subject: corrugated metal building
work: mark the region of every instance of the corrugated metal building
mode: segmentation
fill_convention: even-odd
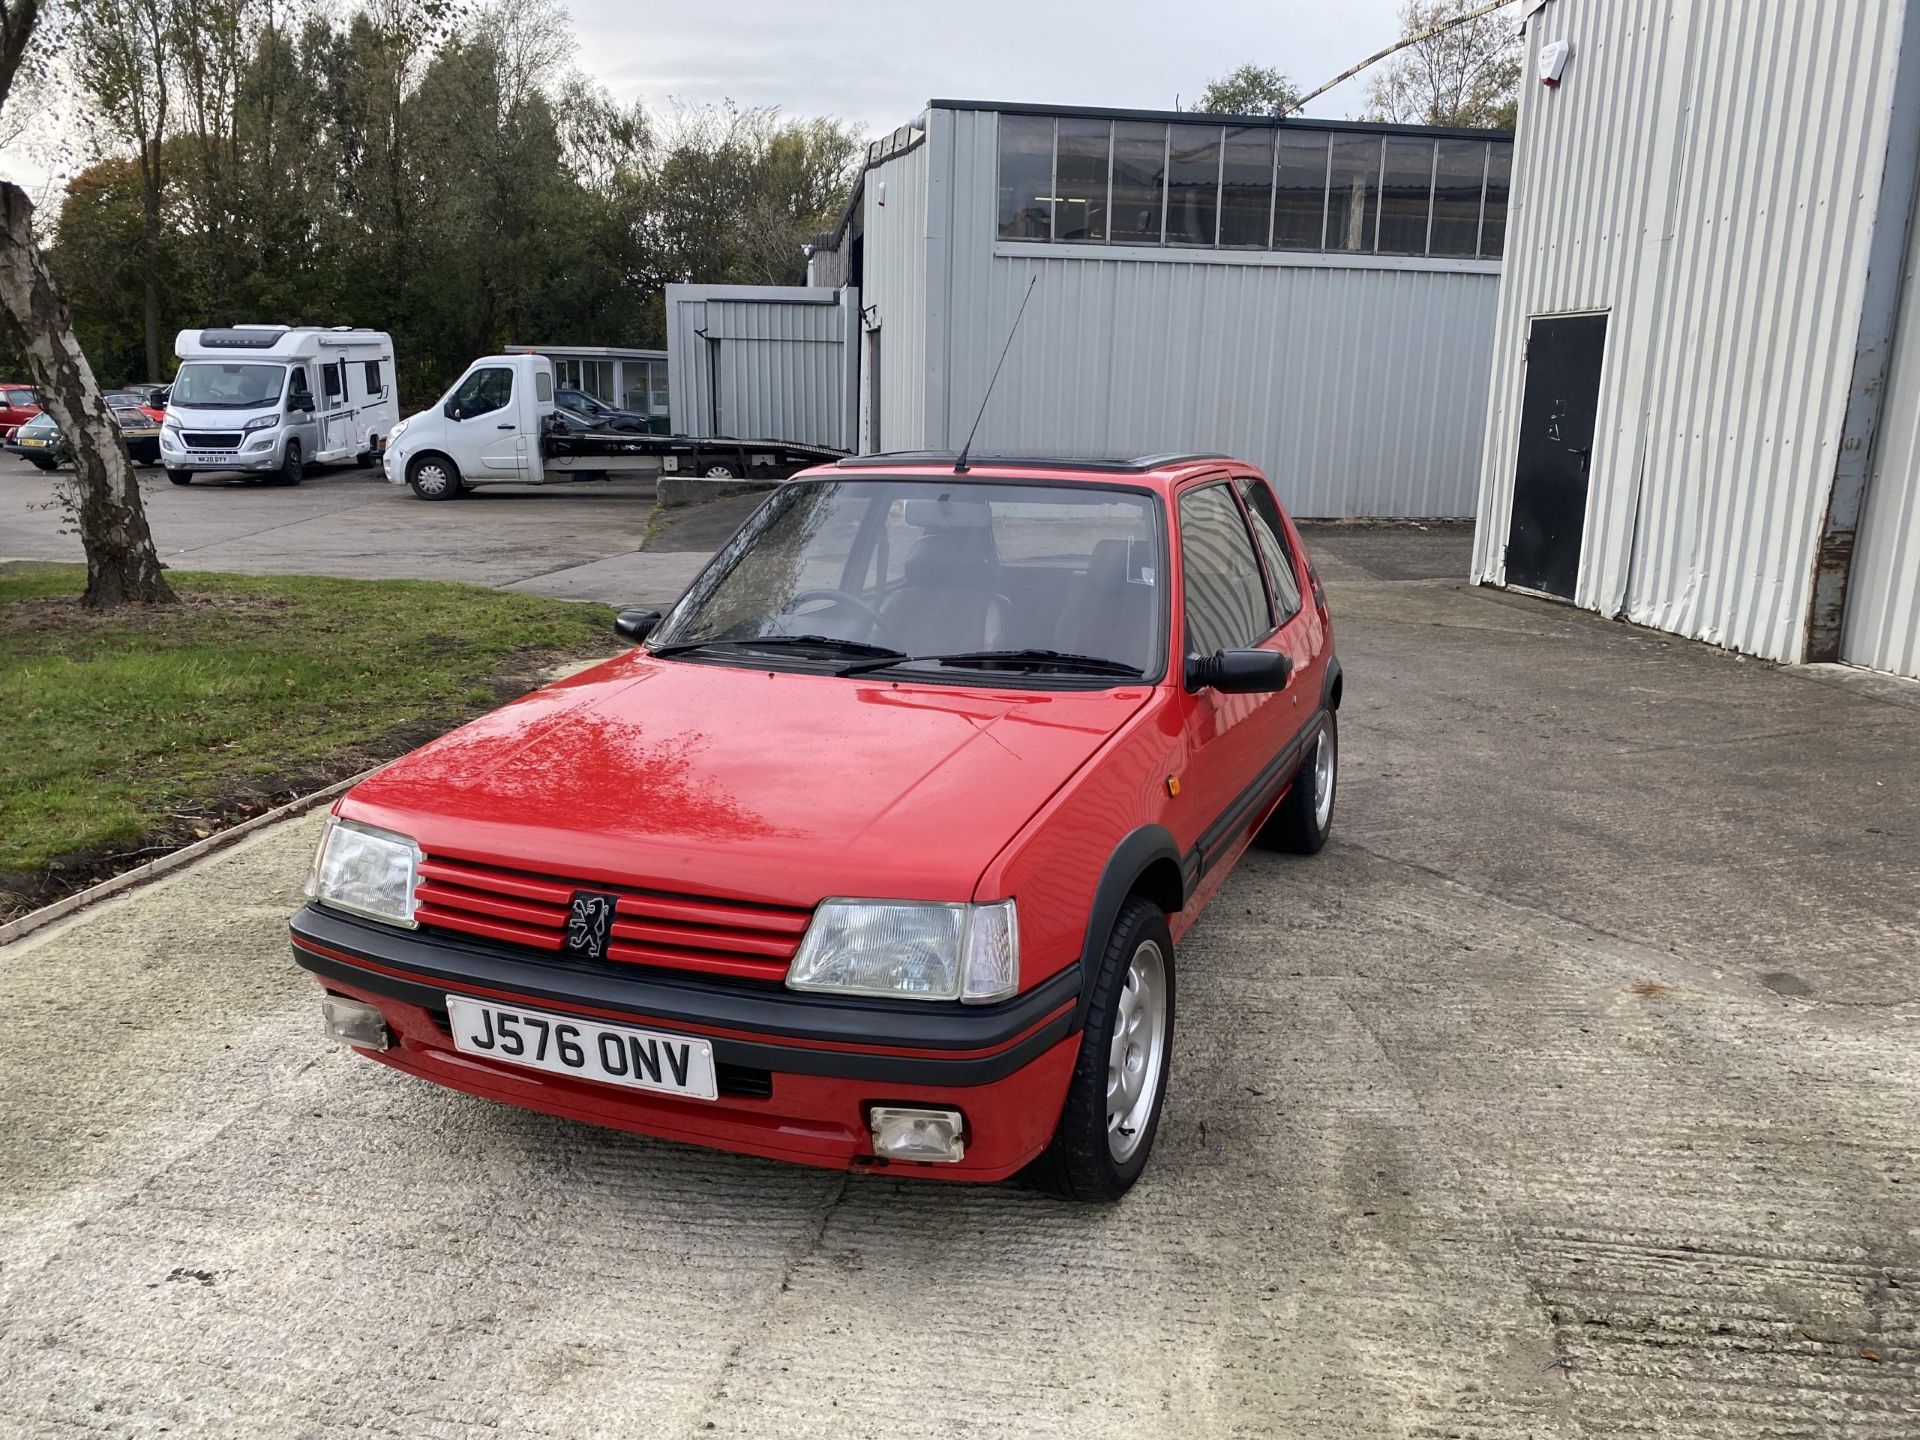
[[[1108,457],[1181,449],[1230,451],[1261,463],[1297,515],[1466,516],[1474,509],[1505,220],[1510,138],[1505,133],[934,100],[919,119],[871,147],[867,169],[839,228],[816,243],[807,294],[841,294],[856,325],[845,337],[849,449],[957,449],[964,442],[1023,297],[1032,297],[975,443],[979,452]],[[677,429],[695,383],[694,336],[671,324]]]
[[[855,298],[839,288],[667,285],[665,299],[672,387],[671,416],[674,434],[780,440],[849,450],[852,432],[849,337],[857,333]]]
[[[1497,324],[1474,565],[1475,579],[1561,596],[1591,609],[1780,661],[1839,660],[1920,675],[1920,258],[1911,222],[1920,139],[1920,8],[1906,0],[1532,0],[1527,21],[1528,81],[1522,100],[1506,274]],[[1535,83],[1545,47],[1570,45],[1557,89]]]

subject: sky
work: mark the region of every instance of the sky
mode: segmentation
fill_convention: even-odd
[[[672,98],[779,106],[786,114],[839,116],[879,135],[914,119],[931,97],[1167,109],[1192,102],[1208,81],[1248,61],[1279,67],[1302,90],[1313,89],[1397,36],[1399,0],[1105,0],[817,1],[715,0],[693,5],[634,4],[631,0],[568,0],[580,42],[580,64],[623,101],[638,97],[662,107]],[[1364,105],[1364,77],[1332,91],[1305,111],[1320,117],[1355,116]]]
[[[678,100],[776,107],[790,116],[830,115],[853,123],[872,138],[914,120],[932,97],[1164,109],[1191,104],[1208,81],[1248,61],[1278,67],[1303,91],[1314,88],[1396,38],[1400,0],[1042,0],[891,0],[717,0],[671,5],[630,0],[563,0],[574,21],[580,67],[624,102],[639,98],[658,111]],[[87,158],[70,139],[56,146],[48,141],[71,133],[54,121],[0,154],[0,173],[23,184],[43,203],[53,201],[66,173]],[[1356,116],[1365,105],[1364,75],[1328,93],[1303,113],[1324,118]]]

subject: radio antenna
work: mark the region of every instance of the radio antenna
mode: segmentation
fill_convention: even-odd
[[[954,474],[967,473],[970,449],[1011,345],[1038,277],[1032,276],[1010,329],[1005,345],[990,379],[972,427],[954,466]]]

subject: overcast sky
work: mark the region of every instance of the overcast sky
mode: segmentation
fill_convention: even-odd
[[[1209,80],[1249,61],[1279,67],[1302,90],[1314,88],[1396,37],[1399,0],[1188,0],[966,0],[930,4],[923,0],[699,0],[690,4],[636,4],[631,0],[563,0],[573,17],[580,65],[624,102],[638,97],[659,110],[678,100],[776,106],[789,116],[836,115],[875,136],[914,120],[931,97],[1162,108],[1191,103]],[[55,116],[0,156],[0,171],[50,202],[67,174],[88,158]],[[1363,77],[1341,86],[1306,109],[1319,117],[1357,116],[1365,101]]]
[[[960,3],[774,0],[709,0],[705,4],[637,6],[629,0],[567,0],[579,36],[581,64],[620,97],[664,105],[670,97],[776,106],[793,115],[832,114],[879,134],[912,120],[930,97],[1164,108],[1190,103],[1209,79],[1248,61],[1277,66],[1303,90],[1314,88],[1396,37],[1399,0],[1185,0],[964,0]],[[1307,108],[1323,118],[1356,115],[1364,103],[1364,82],[1356,79]]]

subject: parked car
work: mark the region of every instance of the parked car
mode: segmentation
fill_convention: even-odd
[[[137,398],[122,392],[106,392],[103,397],[107,401],[109,412],[118,425],[130,456],[138,465],[151,466],[159,464],[161,424],[151,409],[142,405]],[[71,459],[66,438],[51,413],[42,412],[20,427],[5,448],[30,460],[44,470],[52,470]]]
[[[6,450],[24,457],[43,470],[52,471],[66,459],[65,440],[52,414],[42,411],[18,426],[4,444]]]
[[[328,1031],[374,1060],[464,1092],[596,1124],[816,1165],[991,1182],[1023,1171],[1047,1190],[1084,1201],[1119,1198],[1146,1166],[1168,1087],[1176,1016],[1176,947],[1250,844],[1311,855],[1328,840],[1336,795],[1341,674],[1324,594],[1274,490],[1253,466],[1215,456],[1096,463],[872,455],[802,472],[773,492],[667,615],[628,610],[617,627],[641,647],[454,731],[354,786],[333,807],[292,932],[295,959],[319,978]]]
[[[156,426],[163,423],[165,416],[164,402],[155,402],[153,389],[140,387],[125,387],[117,390],[106,391],[103,396],[111,407],[121,410],[138,410]]]
[[[648,416],[615,407],[581,390],[571,387],[558,387],[554,393],[555,404],[588,417],[611,430],[641,432],[649,432]]]
[[[0,381],[0,443],[10,440],[18,426],[40,413],[39,394],[33,386]]]

